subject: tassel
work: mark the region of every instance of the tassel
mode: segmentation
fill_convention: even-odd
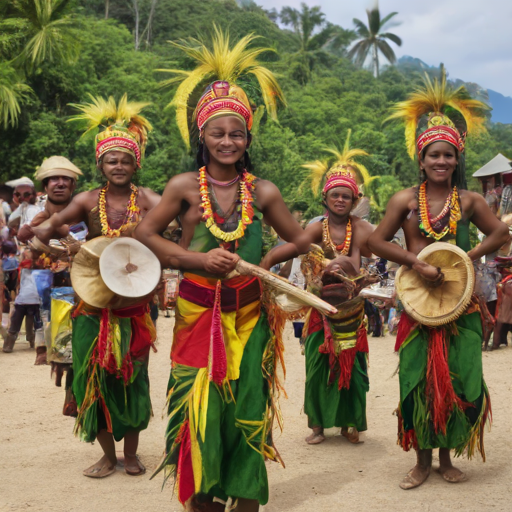
[[[176,482],[178,499],[182,505],[194,495],[195,489],[192,462],[190,433],[188,419],[180,429],[179,437],[181,438],[181,442],[180,447],[177,465]]]
[[[448,365],[448,350],[445,333],[444,329],[429,329],[429,339],[427,373],[427,395],[430,406],[431,417],[436,434],[440,432],[446,434],[447,423],[450,415],[454,408],[464,409],[463,403],[454,391]]]
[[[212,317],[210,340],[209,361],[209,380],[214,382],[221,387],[226,378],[227,372],[227,359],[224,341],[221,313],[221,281],[218,279],[216,289]]]
[[[416,326],[417,322],[409,317],[405,311],[402,311],[398,326],[395,347],[395,352],[398,352],[401,346],[405,341],[411,332]]]

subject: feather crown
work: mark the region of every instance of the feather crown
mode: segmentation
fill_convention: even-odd
[[[242,76],[252,76],[257,79],[266,109],[272,119],[277,120],[277,107],[278,101],[284,102],[284,97],[275,75],[258,61],[258,57],[263,53],[276,50],[272,48],[255,47],[247,48],[251,43],[260,37],[250,33],[231,46],[229,33],[225,33],[215,24],[211,47],[204,42],[194,38],[169,43],[197,62],[196,68],[191,71],[175,69],[160,69],[159,71],[175,74],[176,76],[161,83],[162,87],[180,83],[169,106],[176,107],[176,118],[179,129],[186,146],[190,147],[190,139],[188,121],[188,106],[189,100],[196,88],[208,81],[221,81],[228,82],[232,88]]]
[[[356,160],[357,157],[368,156],[367,152],[363,150],[350,147],[351,130],[349,128],[342,152],[336,148],[326,148],[327,152],[332,154],[335,158],[334,162],[330,163],[329,159],[321,161],[319,160],[301,166],[309,170],[309,178],[314,195],[318,195],[319,190],[322,182],[326,181],[335,173],[346,174],[348,171],[353,177],[357,186],[367,185],[377,177],[371,177],[369,172],[365,166]]]
[[[470,98],[464,85],[455,89],[446,82],[446,73],[443,67],[440,81],[436,78],[432,81],[426,73],[423,79],[424,84],[409,95],[408,99],[395,105],[392,114],[385,120],[402,119],[405,124],[405,132],[406,144],[409,155],[413,159],[416,152],[420,152],[426,145],[439,140],[443,140],[457,147],[462,152],[464,148],[466,133],[481,133],[485,131],[485,112],[490,109],[485,103]],[[415,142],[418,134],[418,148]]]
[[[115,99],[111,96],[106,100],[100,97],[95,97],[89,94],[91,102],[86,104],[70,104],[83,113],[70,117],[69,121],[87,121],[87,128],[83,136],[97,128],[100,130],[95,137],[96,151],[96,158],[97,162],[109,151],[121,151],[133,155],[140,169],[141,158],[144,154],[148,136],[148,132],[153,129],[150,122],[139,113],[150,103],[144,102],[129,102],[125,93],[116,105]]]

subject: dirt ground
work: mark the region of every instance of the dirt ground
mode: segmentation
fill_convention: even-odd
[[[398,357],[393,353],[394,337],[370,338],[370,389],[367,406],[368,430],[362,437],[364,444],[351,445],[334,429],[328,431],[328,440],[321,445],[309,446],[304,441],[308,431],[302,407],[304,387],[304,359],[289,326],[286,331],[287,399],[281,400],[285,423],[284,433],[276,435],[276,444],[286,464],[286,469],[269,462],[270,500],[261,512],[399,511],[512,511],[512,481],[511,448],[512,410],[510,406],[510,393],[512,385],[512,348],[483,354],[485,375],[491,394],[494,417],[493,429],[486,437],[487,462],[459,460],[457,465],[468,474],[469,482],[456,485],[447,483],[435,472],[420,489],[402,491],[397,484],[414,463],[414,454],[403,452],[396,444],[396,417],[392,415],[398,401],[398,377],[393,375]],[[100,458],[101,450],[98,444],[90,445],[81,442],[72,435],[73,419],[61,415],[64,396],[64,388],[57,388],[50,379],[50,367],[33,366],[35,354],[24,341],[18,341],[12,354],[0,353],[0,511],[83,512],[87,511],[136,512],[179,512],[181,508],[169,483],[162,490],[162,476],[149,480],[150,473],[160,459],[163,447],[165,391],[169,372],[169,356],[173,320],[161,316],[158,321],[158,353],[151,356],[150,374],[154,416],[148,429],[141,434],[139,453],[149,472],[142,477],[131,477],[120,471],[102,481],[82,477],[82,470]]]

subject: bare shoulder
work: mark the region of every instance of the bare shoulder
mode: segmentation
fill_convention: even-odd
[[[460,190],[459,193],[461,200],[461,201],[468,202],[468,203],[473,205],[478,202],[482,201],[486,202],[482,195],[476,192],[471,191],[467,190]]]
[[[149,209],[153,208],[157,204],[160,202],[161,196],[157,193],[150,189],[146,187],[139,187],[139,193],[140,201],[143,207]]]
[[[187,172],[174,175],[168,182],[165,189],[164,195],[171,193],[174,197],[185,198],[190,191],[196,192],[199,186],[198,177],[198,172]]]
[[[414,187],[409,187],[411,188],[404,189],[394,194],[389,201],[386,207],[386,214],[391,214],[400,216],[409,211],[417,208],[417,189]]]
[[[259,179],[256,183],[255,189],[255,193],[257,200],[258,204],[263,208],[268,205],[272,202],[281,197],[281,194],[279,189],[275,184],[268,180],[263,179]]]
[[[374,231],[375,228],[376,227],[367,221],[357,216],[351,215],[350,217],[355,230],[362,233],[366,233],[369,234]]]
[[[81,206],[91,209],[96,205],[98,199],[100,188],[89,191],[82,192],[73,197],[72,202]]]

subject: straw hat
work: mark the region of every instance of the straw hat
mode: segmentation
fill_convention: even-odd
[[[97,237],[85,243],[75,257],[73,263],[71,270],[71,279],[73,288],[80,298],[86,303],[94,307],[101,308],[105,308],[116,294],[108,288],[101,276],[99,263],[101,254],[116,239],[105,237]]]
[[[123,237],[116,239],[103,251],[99,260],[99,267],[102,278],[108,288],[121,297],[130,298],[139,298],[147,295],[155,289],[161,277],[161,267],[158,259],[151,250],[133,238]]]
[[[42,181],[47,178],[55,176],[63,176],[68,177],[76,181],[82,174],[81,170],[65,157],[61,156],[52,156],[52,157],[45,159],[35,174],[35,179],[38,181]]]
[[[440,242],[436,242],[423,249],[418,255],[418,259],[440,268],[444,276],[444,282],[435,288],[427,282],[417,271],[404,266],[397,271],[395,282],[397,294],[402,303],[407,314],[415,320],[427,326],[440,326],[455,320],[462,314],[470,303],[473,292],[475,280],[474,268],[470,259],[463,250],[452,244]]]

